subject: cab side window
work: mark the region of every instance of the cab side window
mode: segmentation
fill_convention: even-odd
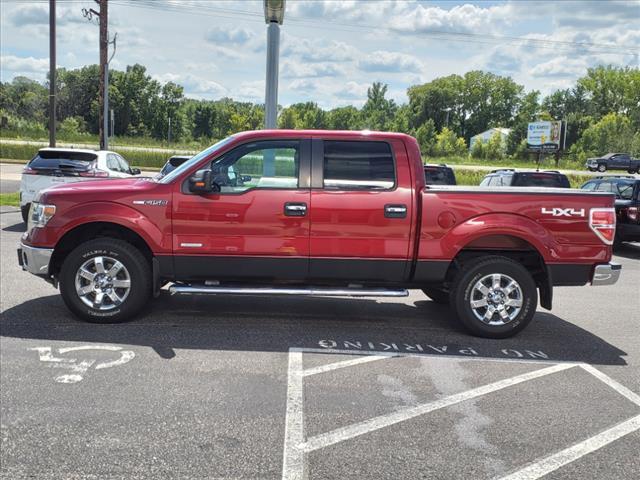
[[[324,140],[323,185],[325,189],[340,190],[385,190],[394,188],[396,183],[394,159],[389,144],[385,142],[363,141],[334,141]]]
[[[297,189],[300,157],[300,141],[272,141],[254,142],[238,147],[212,163],[212,180],[219,188],[221,193],[241,193],[250,189],[258,188],[263,189]]]

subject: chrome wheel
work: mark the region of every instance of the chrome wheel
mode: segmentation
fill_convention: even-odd
[[[84,304],[91,308],[105,311],[113,309],[122,304],[129,295],[131,286],[131,279],[128,270],[119,260],[106,256],[98,256],[90,259],[83,263],[78,270],[75,277],[75,286],[77,294]]]
[[[514,279],[507,275],[503,274],[490,274],[481,278],[473,287],[470,298],[470,306],[476,318],[488,325],[498,326],[507,324],[515,319],[521,310],[523,303],[523,292],[521,287]]]

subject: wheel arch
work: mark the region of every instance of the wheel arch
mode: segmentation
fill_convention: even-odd
[[[131,244],[141,251],[147,260],[151,263],[154,256],[153,252],[146,240],[132,229],[117,223],[111,222],[96,221],[81,224],[76,226],[65,233],[62,238],[58,241],[54,250],[50,264],[50,274],[55,277],[59,274],[62,264],[69,253],[80,244],[87,240],[103,237],[108,238],[116,238],[127,242]]]
[[[544,249],[527,238],[512,231],[506,232],[488,231],[473,236],[466,243],[462,244],[453,257],[446,275],[447,281],[451,281],[464,265],[477,258],[488,255],[500,255],[516,261],[524,266],[531,274],[540,292],[540,302],[543,307],[550,310],[552,308],[553,282],[545,261]]]

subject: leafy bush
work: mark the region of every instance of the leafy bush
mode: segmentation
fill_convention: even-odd
[[[462,137],[457,137],[453,131],[446,127],[444,127],[440,133],[436,135],[436,141],[434,149],[434,154],[437,156],[453,156],[457,155],[461,156],[467,154],[467,150],[466,143]]]
[[[588,157],[599,156],[611,152],[629,152],[634,148],[635,136],[639,133],[634,131],[631,121],[627,116],[615,113],[611,113],[604,116],[601,120],[587,128],[580,139],[573,147],[573,152],[582,161]]]

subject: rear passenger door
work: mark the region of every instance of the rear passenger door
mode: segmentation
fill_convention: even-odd
[[[312,184],[310,214],[310,278],[317,279],[364,281],[402,281],[408,274],[409,247],[414,206],[411,177],[405,145],[400,140],[378,141],[365,138],[361,140],[314,139],[312,147]]]

